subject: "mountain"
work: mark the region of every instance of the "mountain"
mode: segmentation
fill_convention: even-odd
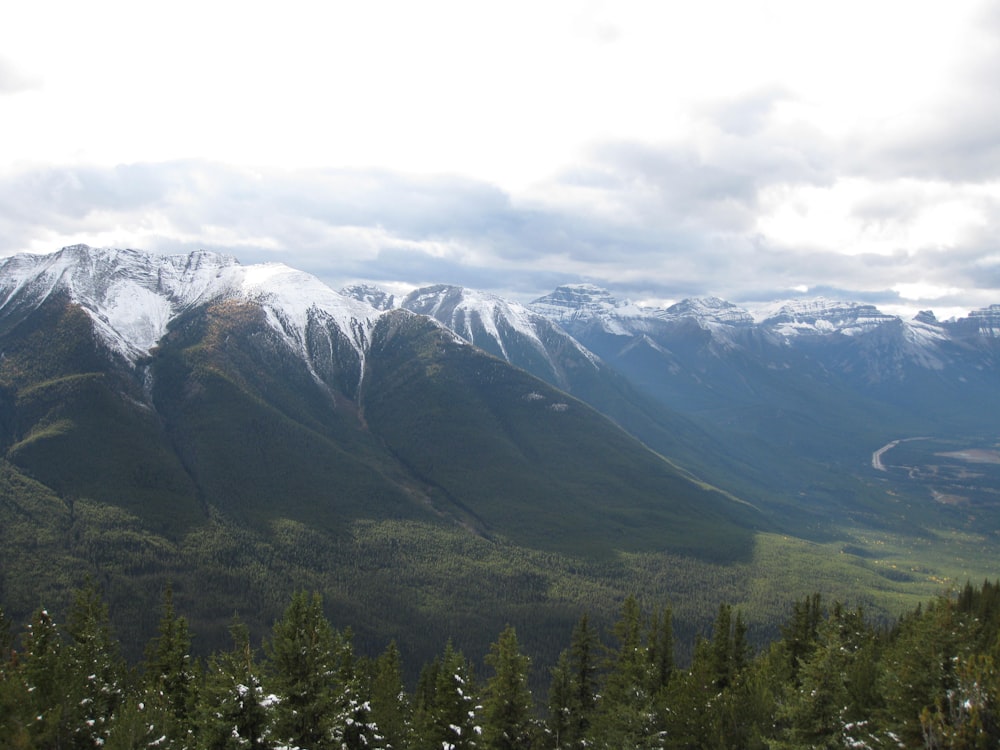
[[[786,615],[774,608],[822,587],[831,597],[860,596],[869,612],[892,613],[894,597],[927,596],[958,575],[977,577],[996,560],[1000,491],[992,465],[998,358],[1000,309],[993,306],[949,322],[924,313],[906,322],[862,303],[822,300],[788,301],[751,311],[717,298],[689,299],[663,309],[640,308],[593,286],[566,286],[527,306],[461,287],[433,285],[398,298],[372,286],[333,291],[314,277],[281,264],[242,265],[232,258],[204,252],[175,256],[77,246],[49,255],[17,255],[0,262],[0,606],[20,620],[38,604],[57,605],[89,574],[107,591],[118,633],[135,653],[158,625],[156,603],[169,580],[204,649],[226,647],[226,623],[236,611],[260,638],[299,588],[321,591],[331,620],[352,626],[362,650],[380,650],[393,637],[418,668],[450,637],[470,653],[483,653],[503,621],[525,628],[548,664],[584,609],[606,624],[629,592],[672,604],[680,643],[689,643],[722,601],[745,601],[753,633],[764,634]]]
[[[942,388],[961,383],[967,392],[959,400],[968,400],[969,390],[995,387],[996,334],[1000,305],[971,312],[967,318],[939,323],[930,312],[908,321],[880,312],[874,305],[818,298],[773,303],[751,312],[717,298],[686,299],[665,309],[640,307],[614,299],[609,292],[589,285],[569,285],[530,303],[529,308],[563,327],[572,336],[635,381],[660,393],[663,400],[682,410],[692,412],[758,401],[768,379],[777,377],[786,389],[789,378],[801,383],[812,379],[825,387],[850,386],[861,398],[874,394],[882,399],[890,388],[898,399],[906,395],[908,381],[934,379]],[[919,410],[930,405],[917,398],[908,405]],[[949,403],[949,409],[965,413],[968,405]]]
[[[941,323],[928,313],[908,321],[886,314],[869,304],[822,299],[777,302],[752,312],[717,298],[688,299],[666,308],[643,308],[615,298],[608,291],[589,285],[567,285],[529,304],[528,308],[552,320],[622,374],[639,390],[690,419],[722,445],[722,452],[747,467],[746,482],[731,487],[756,501],[783,501],[788,509],[800,510],[809,505],[820,514],[877,513],[866,470],[873,450],[896,438],[915,435],[988,436],[996,431],[992,414],[981,406],[998,400],[997,369],[1000,351],[994,332],[998,305],[971,313],[967,318]]]
[[[346,288],[342,292],[361,300],[381,301],[383,310],[395,305],[435,320],[471,344],[535,376],[589,404],[655,450],[678,461],[691,470],[710,472],[719,480],[726,470],[738,471],[741,467],[728,467],[712,438],[685,417],[637,390],[628,380],[546,317],[519,304],[486,292],[448,285],[437,285],[418,289],[389,304],[390,295],[372,286]],[[705,464],[705,456],[712,456],[711,467]]]
[[[456,627],[484,647],[497,620],[531,619],[540,636],[573,625],[583,596],[560,593],[593,587],[597,570],[615,591],[634,575],[616,561],[620,555],[667,554],[698,570],[749,558],[755,528],[767,523],[750,505],[689,476],[582,401],[467,341],[433,319],[372,296],[381,306],[333,291],[313,277],[278,263],[248,266],[210,252],[166,257],[133,250],[96,249],[80,245],[47,256],[18,255],[0,263],[0,602],[19,617],[47,596],[60,597],[86,572],[107,583],[123,634],[134,643],[155,628],[155,602],[167,579],[214,637],[237,608],[260,634],[295,587],[312,585],[325,591],[329,609],[355,626],[361,638],[398,637],[419,653],[433,653]],[[557,372],[599,367],[595,357],[536,315],[539,333],[577,358],[550,359],[525,328],[493,317],[510,355],[516,345]],[[489,348],[483,321],[470,314],[467,332]],[[472,575],[492,581],[486,588],[464,580]]]

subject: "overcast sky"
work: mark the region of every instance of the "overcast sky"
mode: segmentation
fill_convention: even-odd
[[[52,251],[76,242],[176,253],[201,248],[231,253],[245,263],[277,260],[314,273],[333,286],[364,279],[395,290],[439,281],[486,289],[526,302],[565,282],[593,281],[636,301],[663,302],[709,293],[743,304],[804,294],[872,301],[888,311],[934,310],[943,318],[1000,300],[1000,3],[932,0],[551,2],[435,2],[237,2],[47,2],[8,3],[0,27],[0,254]]]

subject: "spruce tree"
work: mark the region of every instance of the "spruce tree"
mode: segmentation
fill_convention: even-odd
[[[476,690],[471,669],[464,656],[448,640],[443,655],[433,664],[428,666],[418,685],[417,726],[416,746],[428,750],[461,750],[478,747],[482,729],[479,722],[481,707],[478,703]]]
[[[647,646],[650,682],[648,688],[651,694],[655,696],[663,694],[672,676],[675,667],[673,627],[672,622],[672,611],[670,607],[666,607],[652,618],[647,639]]]
[[[322,601],[318,593],[311,595],[302,591],[295,593],[281,620],[275,623],[267,649],[272,687],[278,699],[274,719],[275,739],[291,746],[307,747],[311,750],[327,750],[335,747],[334,732],[337,710],[333,688],[336,666],[335,646],[333,628],[322,613]]]
[[[234,644],[230,651],[210,657],[201,696],[199,716],[199,747],[209,750],[264,750],[269,746],[270,720],[267,697],[262,683],[261,672],[256,662],[247,627],[237,619],[229,629]]]
[[[107,739],[110,720],[124,698],[125,664],[119,653],[118,643],[111,632],[108,608],[95,584],[89,579],[76,594],[67,618],[66,631],[71,639],[66,648],[67,689],[72,692],[75,717],[72,718],[73,748],[91,748],[104,745]]]
[[[653,669],[649,652],[643,638],[644,626],[642,615],[637,599],[631,595],[624,601],[619,619],[612,628],[612,636],[617,645],[609,650],[607,672],[600,698],[598,721],[594,733],[598,743],[611,747],[644,747],[657,740],[659,733],[651,690]]]
[[[0,677],[0,741],[4,747],[25,748],[56,746],[67,740],[62,727],[63,713],[69,701],[62,693],[63,668],[61,636],[54,622],[45,609],[36,610],[26,631],[22,634],[20,652],[9,650],[3,662]]]
[[[903,620],[893,641],[883,653],[879,684],[885,704],[883,724],[908,746],[918,746],[924,742],[924,737],[922,716],[929,716],[931,721],[936,720],[934,715],[943,710],[942,699],[957,686],[956,669],[961,648],[960,625],[953,602],[943,597],[924,610]]]
[[[573,715],[574,698],[573,679],[570,664],[569,649],[562,651],[555,666],[551,670],[547,707],[546,733],[547,737],[546,747],[559,750],[578,746],[573,731]]]
[[[598,684],[598,652],[600,644],[597,634],[590,624],[588,615],[584,613],[573,629],[569,648],[561,654],[557,665],[553,672],[549,695],[548,716],[548,733],[556,748],[579,748],[584,746],[591,737],[592,726],[595,719]]]
[[[412,721],[410,701],[404,689],[403,683],[401,658],[396,642],[392,641],[379,657],[375,661],[371,683],[371,715],[387,750],[402,750],[409,746]]]
[[[534,738],[533,717],[533,699],[528,686],[530,659],[521,653],[515,630],[509,625],[492,646],[485,660],[495,672],[486,684],[483,706],[483,733],[486,747],[496,750],[514,750],[531,747]]]
[[[157,633],[147,648],[145,664],[145,694],[141,710],[147,712],[147,722],[154,727],[153,731],[165,737],[165,743],[177,743],[182,746],[190,743],[195,722],[199,668],[191,654],[191,639],[186,618],[175,613],[172,586],[168,585],[164,591],[163,609]]]
[[[333,738],[343,750],[368,750],[383,746],[383,739],[372,717],[369,686],[359,673],[358,664],[353,651],[353,632],[348,628],[342,633],[334,631],[335,682],[333,688],[333,702],[336,709],[333,725]]]
[[[825,748],[863,746],[876,738],[875,728],[869,720],[875,706],[868,705],[869,693],[866,685],[859,685],[855,675],[867,674],[860,668],[873,657],[869,646],[874,635],[865,624],[861,611],[848,612],[836,604],[828,618],[819,628],[817,645],[809,659],[802,664],[799,671],[800,685],[789,696],[781,712],[788,726],[785,735],[793,747],[814,747]]]

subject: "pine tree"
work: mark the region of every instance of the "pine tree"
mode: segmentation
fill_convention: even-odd
[[[412,739],[414,746],[422,748],[429,747],[433,748],[435,729],[437,697],[436,693],[438,677],[441,667],[441,657],[439,656],[422,667],[413,696],[413,728]]]
[[[866,705],[870,696],[867,685],[859,685],[855,676],[866,674],[858,667],[871,659],[872,632],[865,624],[861,610],[847,612],[837,605],[819,629],[818,644],[810,657],[799,669],[800,685],[790,696],[783,710],[788,726],[786,737],[794,747],[840,748],[875,741],[875,729],[868,720],[873,706]]]
[[[214,654],[210,657],[201,698],[199,714],[199,746],[207,750],[263,750],[268,747],[267,739],[270,731],[270,717],[267,706],[267,699],[246,626],[237,619],[230,627],[233,649],[220,655]]]
[[[672,609],[666,607],[652,618],[647,639],[648,649],[650,683],[648,689],[653,696],[662,696],[669,683],[675,667],[674,650],[674,641],[672,621]]]
[[[784,673],[783,679],[797,684],[799,671],[802,665],[810,656],[817,644],[819,627],[823,619],[822,599],[819,593],[813,595],[793,604],[793,610],[790,622],[781,628],[782,638],[781,643],[782,665]]]
[[[903,620],[894,639],[884,652],[879,683],[885,703],[883,724],[908,746],[920,746],[924,740],[922,716],[929,715],[931,721],[942,706],[942,700],[956,685],[956,667],[960,652],[959,623],[953,602],[943,597],[930,606]]]
[[[547,714],[546,731],[548,739],[545,746],[559,750],[577,746],[572,734],[573,704],[574,693],[572,675],[568,650],[563,650],[551,672],[547,706]]]
[[[372,719],[377,727],[387,750],[401,750],[409,746],[412,723],[410,702],[403,685],[401,657],[396,642],[392,641],[382,654],[375,661],[371,685],[371,713]]]
[[[370,694],[367,689],[367,682],[360,677],[353,649],[352,631],[348,629],[341,633],[334,631],[335,680],[333,695],[333,702],[336,709],[333,725],[333,738],[343,750],[367,750],[383,746],[383,738],[371,715]]]
[[[165,738],[166,743],[190,744],[197,705],[198,666],[191,656],[191,639],[186,618],[175,614],[172,585],[168,585],[164,593],[163,610],[156,635],[147,648],[145,664],[145,697],[141,702],[149,724]]]
[[[76,594],[67,619],[66,631],[72,639],[66,648],[67,689],[71,691],[75,714],[72,720],[73,746],[77,748],[91,748],[104,745],[107,739],[110,720],[124,697],[125,664],[119,653],[118,644],[111,632],[108,608],[95,584],[90,579]]]
[[[598,651],[600,643],[596,633],[589,623],[589,617],[585,612],[574,627],[569,648],[560,655],[559,662],[553,672],[549,695],[548,716],[548,733],[556,748],[581,748],[590,739],[592,727],[596,714],[598,679]]]
[[[494,669],[494,674],[487,682],[483,707],[483,732],[486,746],[497,750],[514,750],[531,747],[533,740],[533,699],[528,686],[529,658],[521,653],[515,630],[509,625],[491,647],[486,663]]]
[[[645,747],[650,743],[656,743],[660,733],[651,687],[654,681],[650,654],[643,639],[644,625],[641,611],[636,597],[629,595],[623,604],[619,619],[612,628],[612,636],[617,645],[609,651],[607,672],[600,698],[598,723],[595,729],[595,738],[600,744],[610,747]]]
[[[333,628],[323,614],[321,596],[300,591],[295,593],[282,619],[275,623],[271,640],[267,647],[272,685],[278,700],[274,718],[276,739],[289,745],[321,750],[335,747],[334,729],[337,710],[333,688],[336,666],[335,646]]]
[[[27,732],[34,747],[52,747],[69,746],[72,741],[72,729],[75,695],[67,680],[68,672],[66,654],[61,632],[46,609],[36,611],[22,641],[23,648],[20,657],[20,679],[25,690],[21,695],[24,704],[16,708],[15,714],[20,716],[20,728]]]
[[[479,706],[471,669],[465,658],[449,641],[442,656],[425,669],[418,684],[415,724],[417,729],[416,746],[428,750],[460,750],[477,747],[482,730],[479,724]]]

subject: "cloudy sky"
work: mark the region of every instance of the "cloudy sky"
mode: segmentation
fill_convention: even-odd
[[[933,309],[944,318],[1000,299],[1000,3],[966,0],[722,0],[422,2],[136,2],[32,0],[5,7],[0,43],[0,253],[49,252],[76,242],[176,253],[203,248],[235,254],[243,263],[278,260],[316,274],[335,287],[363,279],[395,290],[438,281],[491,290],[526,302],[565,282],[593,281],[636,301],[661,302],[710,293],[743,304],[807,294],[871,301],[890,311]]]

